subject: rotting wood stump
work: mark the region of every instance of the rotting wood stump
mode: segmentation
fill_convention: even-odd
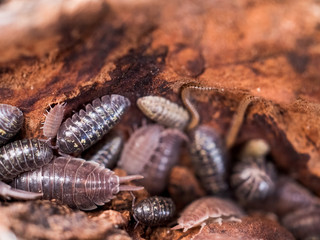
[[[248,110],[242,127],[236,141],[236,146],[252,138],[264,138],[271,146],[271,155],[278,169],[284,173],[296,179],[320,197],[320,74],[319,70],[320,54],[318,4],[312,0],[300,1],[253,1],[247,0],[235,1],[182,1],[176,0],[168,2],[142,1],[120,1],[112,0],[98,3],[74,3],[73,8],[68,5],[54,5],[50,8],[35,0],[34,18],[26,23],[23,32],[19,25],[7,16],[7,21],[0,24],[0,102],[17,106],[24,112],[25,124],[17,138],[43,137],[40,128],[44,118],[43,114],[50,104],[67,102],[66,118],[97,97],[108,94],[116,93],[128,97],[133,105],[118,127],[130,133],[133,125],[139,125],[144,117],[135,104],[137,98],[146,95],[162,96],[180,104],[179,89],[182,84],[192,82],[223,89],[224,93],[194,93],[193,99],[201,117],[201,122],[215,127],[223,137],[227,133],[233,114],[244,95],[249,94],[260,97]],[[19,10],[13,0],[0,1],[0,16],[9,11],[19,15]],[[48,10],[59,8],[61,12],[51,11],[56,14],[48,15]],[[144,230],[138,227],[136,232]],[[129,202],[123,206],[131,206]]]

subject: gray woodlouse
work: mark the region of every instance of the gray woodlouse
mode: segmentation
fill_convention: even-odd
[[[191,134],[191,146],[190,146],[193,165],[195,170],[196,175],[198,176],[202,185],[209,194],[215,194],[220,193],[226,190],[228,186],[226,182],[227,162],[227,158],[223,143],[222,141],[216,132],[212,127],[201,125],[194,130]]]
[[[299,239],[319,239],[320,237],[320,205],[316,206],[311,206],[307,208],[303,208],[293,212],[289,214],[282,219],[282,222],[285,227],[292,232],[295,237]]]
[[[272,194],[275,188],[275,175],[276,175],[274,166],[270,162],[266,162],[265,157],[248,157],[236,164],[233,170],[233,173],[231,177],[231,185],[235,190],[235,194],[240,201],[244,202],[248,202],[256,200],[262,200]]]
[[[185,128],[189,120],[189,115],[187,111],[182,107],[172,102],[165,98],[157,96],[146,96],[138,99],[137,101],[137,105],[140,109],[146,116],[160,124],[168,127],[181,129],[181,130]]]
[[[133,216],[137,223],[141,223],[145,225],[152,226],[157,226],[165,224],[172,219],[175,214],[175,205],[172,199],[163,197],[155,196],[148,198],[141,201],[133,206]]]
[[[133,133],[129,140],[125,145],[119,162],[118,166],[124,169],[129,174],[140,174],[144,176],[144,179],[140,183],[147,189],[149,193],[153,195],[161,193],[167,185],[169,175],[173,166],[177,163],[180,151],[180,147],[184,139],[187,141],[187,137],[178,129],[164,129],[163,126],[155,124],[142,127]]]
[[[48,164],[39,169],[24,173],[17,177],[11,184],[12,187],[23,190],[33,192],[43,193],[43,199],[55,199],[72,208],[78,208],[82,210],[92,210],[103,205],[112,199],[120,191],[135,191],[143,189],[143,187],[125,185],[121,185],[121,183],[143,178],[142,176],[136,175],[121,177],[118,176],[112,171],[103,167],[96,163],[91,161],[86,161],[82,159],[69,157],[59,157],[54,159]]]
[[[201,225],[200,233],[205,224],[205,221],[210,218],[212,218],[221,225],[223,220],[231,221],[235,221],[240,222],[238,221],[242,221],[236,217],[242,217],[243,213],[242,210],[235,204],[231,200],[215,197],[203,197],[193,202],[184,209],[181,214],[181,217],[178,218],[178,225],[172,228],[172,230],[183,229],[183,232],[185,232],[189,229]]]
[[[22,111],[18,108],[10,105],[4,104],[0,104],[0,146],[4,144],[10,140],[13,136],[17,134],[17,132],[21,129],[24,119],[24,117]]]
[[[113,133],[108,134],[101,140],[85,152],[83,154],[83,158],[88,160],[89,161],[93,161],[107,168],[111,169],[115,167],[121,151],[123,147],[124,139],[123,135],[119,133],[111,132]]]
[[[61,125],[64,115],[66,103],[57,103],[52,109],[50,106],[50,109],[47,113],[43,127],[43,135],[48,138],[51,139],[55,137]]]
[[[73,153],[78,154],[91,146],[103,137],[120,119],[130,105],[129,99],[119,95],[114,94],[112,95],[108,95],[101,97],[101,101],[98,97],[92,103],[85,106],[86,111],[82,110],[78,113],[73,114],[73,116],[62,123],[57,135],[57,144],[59,149],[62,153],[69,154]]]

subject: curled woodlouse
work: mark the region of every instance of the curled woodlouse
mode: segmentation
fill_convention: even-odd
[[[282,219],[282,222],[285,227],[292,232],[294,236],[298,239],[319,239],[320,237],[320,205],[316,206],[308,206],[310,207],[300,209],[289,214]]]
[[[129,99],[119,95],[114,94],[112,95],[108,95],[95,99],[91,104],[87,104],[85,108],[87,110],[82,110],[78,113],[73,114],[73,116],[62,123],[57,135],[57,144],[60,152],[67,154],[71,154],[73,153],[78,154],[91,146],[103,137],[120,119],[130,105]]]
[[[72,208],[78,208],[82,210],[92,210],[104,204],[112,199],[120,191],[135,191],[143,189],[143,187],[125,185],[121,185],[122,183],[137,179],[143,178],[141,175],[137,175],[122,177],[117,176],[113,171],[103,167],[96,163],[91,161],[86,161],[82,159],[69,157],[59,157],[54,159],[48,164],[39,169],[24,173],[17,177],[11,184],[12,187],[23,190],[33,192],[43,193],[43,199],[55,199]]]
[[[83,158],[89,160],[87,161],[92,161],[96,162],[105,167],[110,169],[114,168],[116,164],[123,146],[124,140],[122,134],[113,132],[109,134],[108,134],[101,140],[83,154]]]
[[[133,206],[133,216],[137,223],[141,223],[145,225],[152,226],[156,226],[165,224],[172,219],[175,214],[175,205],[172,199],[164,197],[157,196],[153,196],[153,197],[148,198],[141,201]]]
[[[160,125],[154,124],[156,125],[149,125],[142,127],[133,133],[128,142],[125,144],[118,166],[124,169],[129,174],[140,174],[144,176],[144,179],[140,183],[152,194],[158,194],[162,192],[167,184],[170,172],[173,166],[177,163],[180,151],[179,150],[183,140],[187,141],[187,137],[178,129],[165,129]]]
[[[224,145],[220,137],[213,128],[205,125],[199,125],[191,134],[191,144],[190,148],[191,152],[192,160],[196,175],[198,176],[202,185],[209,194],[215,194],[220,193],[226,190],[228,186],[226,182],[227,164],[227,158],[225,150]]]
[[[235,190],[235,194],[240,201],[245,202],[249,202],[255,200],[262,200],[272,194],[275,188],[275,175],[276,175],[274,166],[270,162],[266,162],[265,157],[247,157],[235,165],[233,169],[233,173],[231,177],[231,185]]]
[[[189,120],[189,115],[187,111],[182,107],[172,102],[165,98],[157,96],[147,96],[137,99],[137,105],[144,114],[151,119],[162,125],[169,127],[181,129],[185,128]]]
[[[50,106],[50,109],[47,113],[43,127],[43,135],[48,138],[50,139],[55,137],[61,125],[64,115],[66,103],[57,103],[52,109]]]
[[[0,145],[2,145],[9,141],[13,136],[17,134],[17,132],[21,129],[24,119],[22,111],[18,108],[10,105],[4,104],[0,104]]]
[[[178,220],[178,225],[172,228],[174,230],[179,229],[183,229],[183,232],[185,232],[189,229],[200,225],[204,227],[206,223],[205,222],[207,219],[212,218],[217,222],[221,224],[223,220],[234,221],[242,221],[236,217],[241,217],[243,214],[242,210],[234,203],[230,200],[216,197],[203,197],[193,202],[184,209],[181,215]]]

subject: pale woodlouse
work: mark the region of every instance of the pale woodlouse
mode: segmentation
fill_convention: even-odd
[[[97,143],[90,148],[85,152],[82,154],[83,158],[89,161],[93,161],[98,163],[103,166],[110,169],[114,168],[116,164],[118,159],[124,143],[124,139],[123,135],[119,132],[111,132],[105,136]]]
[[[39,193],[43,193],[43,199],[55,199],[62,203],[67,205],[72,208],[77,208],[83,210],[92,210],[103,205],[114,197],[119,191],[135,191],[143,189],[143,187],[125,185],[121,185],[121,183],[143,178],[142,176],[136,175],[121,177],[117,176],[113,171],[103,167],[96,163],[91,161],[86,161],[82,159],[69,157],[59,157],[54,159],[48,164],[38,169],[24,173],[17,177],[11,184],[12,187],[26,191]]]
[[[192,160],[196,175],[198,176],[202,185],[209,194],[215,194],[224,192],[228,187],[226,180],[227,168],[227,156],[223,142],[221,138],[212,127],[201,125],[191,132],[191,144],[190,148],[191,152]]]
[[[172,102],[165,98],[157,96],[145,96],[137,99],[137,105],[144,114],[149,118],[153,120],[162,125],[173,128],[184,129],[188,123],[189,119],[189,114],[184,108],[173,102]]]
[[[137,224],[140,223],[144,225],[153,226],[157,226],[165,224],[172,219],[175,214],[175,205],[172,199],[164,197],[157,196],[153,196],[153,197],[148,198],[141,201],[133,206],[133,216],[137,223]]]
[[[172,228],[174,230],[181,229],[185,232],[191,228],[196,227],[201,225],[201,229],[206,225],[205,221],[210,218],[213,219],[221,225],[223,220],[232,221],[242,221],[237,218],[243,216],[243,211],[234,203],[230,200],[216,197],[204,197],[195,201],[190,204],[182,211],[181,215],[178,219],[178,225]]]
[[[17,132],[21,129],[24,119],[24,117],[22,111],[18,108],[17,107],[5,104],[0,104],[0,146],[8,142],[11,138],[17,134]]]
[[[87,110],[81,110],[77,113],[73,114],[72,117],[63,122],[57,134],[57,144],[60,152],[67,154],[76,154],[80,153],[91,146],[99,140],[119,121],[130,105],[130,100],[120,95],[113,94],[104,96],[93,100],[92,104],[87,104],[85,108]]]
[[[66,103],[57,103],[52,109],[50,106],[50,109],[45,117],[45,121],[43,127],[43,135],[49,139],[49,140],[55,137],[61,125],[64,115]]]
[[[160,125],[155,124],[144,126],[134,132],[128,141],[125,145],[119,161],[118,166],[125,170],[129,174],[140,174],[144,176],[144,179],[139,182],[152,194],[158,194],[162,192],[166,186],[171,169],[177,163],[180,151],[179,152],[183,139],[187,141],[187,137],[178,129],[164,129],[164,127]]]

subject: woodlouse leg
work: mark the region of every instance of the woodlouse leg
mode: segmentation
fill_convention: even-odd
[[[130,193],[132,197],[132,210],[134,207],[136,198],[134,194],[130,191]],[[136,229],[140,222],[138,220],[135,215],[136,214],[132,214],[134,219],[135,219],[136,223],[134,227],[134,229]]]
[[[192,240],[201,233],[203,229],[206,225],[206,222],[203,222],[201,225],[201,227],[198,233],[194,235],[191,239]]]
[[[0,196],[1,196],[6,199],[15,198],[13,199],[29,200],[38,199],[36,198],[40,198],[44,195],[41,193],[37,193],[29,192],[12,188],[12,187],[2,182],[0,182]]]

